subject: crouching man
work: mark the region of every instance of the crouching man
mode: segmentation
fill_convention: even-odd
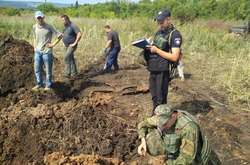
[[[145,155],[147,151],[151,156],[165,155],[167,165],[217,165],[221,164],[220,161],[215,153],[211,148],[206,137],[202,133],[194,117],[190,114],[186,112],[177,110],[177,111],[172,110],[165,104],[157,106],[155,110],[155,115],[138,124],[138,128],[139,138],[141,139],[141,143],[138,149],[138,155]]]

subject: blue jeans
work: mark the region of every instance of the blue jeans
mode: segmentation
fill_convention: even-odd
[[[45,83],[46,87],[51,87],[52,85],[52,73],[53,59],[53,55],[50,53],[46,53],[48,54],[39,51],[35,51],[34,60],[34,68],[35,74],[37,85],[41,87],[44,86]],[[43,64],[45,66],[46,80],[44,83],[43,79],[43,74],[42,76],[43,68]]]
[[[104,70],[111,70],[112,66],[114,66],[114,69],[117,70],[119,69],[118,60],[118,55],[120,51],[120,48],[117,48],[115,47],[111,49],[108,54],[106,59],[106,63],[104,67]]]

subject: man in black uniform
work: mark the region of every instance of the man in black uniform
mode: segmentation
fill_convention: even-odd
[[[147,47],[145,51],[145,57],[148,65],[148,69],[150,72],[150,76],[149,80],[150,86],[150,91],[152,96],[153,104],[153,114],[154,110],[158,105],[167,103],[168,88],[170,79],[170,65],[175,62],[177,62],[180,56],[181,52],[182,37],[179,31],[177,31],[171,22],[171,14],[169,10],[164,10],[159,12],[155,18],[159,26],[159,29],[154,36],[153,45]]]

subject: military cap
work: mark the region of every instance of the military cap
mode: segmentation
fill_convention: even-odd
[[[175,111],[171,109],[170,106],[169,106],[166,104],[161,104],[163,105],[158,105],[155,110],[155,112],[154,110],[155,115],[162,115],[171,116],[171,114]]]
[[[171,17],[171,12],[168,10],[163,10],[158,12],[156,17],[155,18],[156,21],[158,22],[165,21],[163,20],[167,17]]]

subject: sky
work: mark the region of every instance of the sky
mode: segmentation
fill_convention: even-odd
[[[77,1],[75,0],[47,0],[47,2],[54,3],[52,2],[56,3],[71,4],[73,4]],[[111,1],[109,0],[78,0],[79,4],[89,3],[93,3],[104,2]],[[46,0],[0,0],[1,1],[24,1],[39,2],[43,2]],[[130,0],[133,1],[137,1],[135,0]]]

